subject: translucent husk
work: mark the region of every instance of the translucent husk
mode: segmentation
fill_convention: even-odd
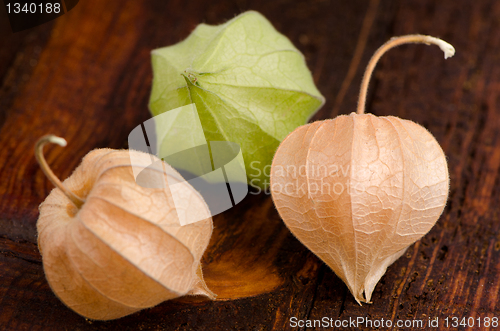
[[[364,113],[368,83],[376,63],[383,53],[393,47],[406,43],[416,43],[437,44],[445,53],[445,58],[453,55],[454,47],[441,40],[430,36],[410,35],[392,39],[377,50],[367,67],[361,88],[357,114],[341,115],[334,119],[311,123],[296,129],[280,145],[273,159],[271,174],[271,190],[274,202],[280,215],[291,232],[306,246],[326,263],[346,284],[358,303],[370,302],[374,288],[386,271],[387,267],[403,255],[408,247],[427,233],[437,221],[443,210],[448,196],[449,180],[446,158],[437,141],[425,128],[413,122],[395,117],[378,117]]]
[[[37,143],[36,154],[42,168],[56,187],[40,206],[40,215],[37,223],[39,248],[42,255],[45,274],[52,289],[62,302],[79,314],[90,319],[104,320],[115,319],[158,304],[163,301],[188,294],[201,295],[214,299],[214,294],[208,290],[202,278],[200,259],[208,244],[213,228],[209,211],[202,197],[187,183],[179,190],[185,196],[184,205],[174,205],[169,187],[155,189],[142,187],[135,182],[132,167],[138,167],[146,171],[144,178],[150,177],[150,181],[165,180],[171,175],[182,182],[182,177],[167,164],[163,162],[163,170],[145,168],[151,163],[151,155],[135,151],[103,149],[94,150],[87,154],[71,176],[61,183],[52,172],[43,158],[42,149],[46,141],[65,145],[65,140],[52,136],[45,136]],[[191,212],[203,213],[207,216],[201,221],[183,226],[179,224],[177,212]],[[135,160],[145,160],[136,164],[131,164],[130,152]]]

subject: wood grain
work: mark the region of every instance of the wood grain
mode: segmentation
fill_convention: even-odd
[[[342,102],[333,109],[337,94],[346,78],[369,5],[369,0],[341,1],[244,1],[109,1],[85,0],[59,19],[14,35],[0,12],[0,174],[0,328],[4,330],[96,329],[105,330],[291,330],[290,318],[347,320],[362,317],[395,321],[439,318],[442,330],[445,317],[500,317],[500,204],[500,2],[493,0],[441,0],[380,1],[357,69],[348,73],[353,82],[343,89]],[[251,194],[238,206],[214,218],[215,231],[203,261],[207,283],[221,298],[214,302],[190,298],[181,298],[115,321],[99,322],[86,320],[65,307],[53,294],[46,281],[36,243],[37,207],[52,188],[37,166],[33,153],[34,142],[43,134],[52,133],[66,137],[69,146],[46,148],[46,156],[55,173],[62,178],[68,177],[87,152],[96,147],[124,148],[131,129],[150,117],[147,107],[151,82],[150,50],[183,40],[199,22],[214,24],[223,22],[248,9],[259,10],[304,53],[319,89],[328,100],[313,119],[323,119],[354,111],[363,68],[376,48],[392,36],[413,33],[429,34],[443,38],[457,48],[456,56],[444,61],[438,48],[417,45],[401,46],[385,55],[376,69],[370,88],[367,111],[377,115],[393,115],[412,120],[426,127],[442,145],[449,162],[451,189],[447,207],[435,227],[390,268],[375,289],[371,305],[359,306],[336,275],[295,239],[282,223],[268,194]],[[301,330],[322,329],[302,326]]]

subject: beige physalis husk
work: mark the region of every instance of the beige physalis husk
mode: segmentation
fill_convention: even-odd
[[[411,121],[390,116],[380,117],[363,113],[366,94],[361,96],[358,112],[340,116],[334,119],[316,122],[302,126],[291,133],[280,145],[274,157],[271,172],[271,189],[273,200],[282,219],[293,234],[307,247],[320,258],[343,280],[358,303],[371,301],[373,290],[389,265],[402,256],[408,247],[427,233],[434,225],[443,211],[447,200],[449,188],[449,178],[446,158],[436,139],[423,127]],[[415,37],[433,38],[425,36],[406,36],[416,43]],[[451,45],[441,43],[448,51]],[[435,43],[432,39],[424,42]]]
[[[202,197],[168,164],[163,163],[163,171],[153,170],[145,173],[151,181],[166,180],[172,176],[182,184],[177,187],[177,194],[182,194],[183,199],[174,205],[169,187],[159,188],[146,188],[136,184],[129,153],[136,159],[159,160],[150,155],[135,151],[103,149],[96,149],[87,154],[71,176],[63,182],[63,186],[83,201],[79,209],[60,188],[55,188],[40,206],[40,216],[37,223],[39,248],[42,255],[45,274],[51,288],[63,303],[79,314],[90,319],[103,320],[115,319],[158,304],[164,301],[188,294],[204,295],[214,299],[214,294],[208,290],[202,276],[200,260],[209,242],[213,227],[208,207]],[[201,221],[181,226],[178,217],[178,213],[194,213]],[[148,162],[134,166],[144,170]]]

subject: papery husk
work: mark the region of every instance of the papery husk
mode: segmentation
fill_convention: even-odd
[[[203,138],[209,141],[227,141],[240,145],[248,182],[252,186],[266,189],[269,183],[268,170],[274,153],[279,144],[292,130],[305,123],[325,103],[325,99],[315,86],[312,75],[302,54],[287,37],[278,32],[263,15],[255,11],[247,11],[220,25],[199,24],[188,37],[176,44],[152,50],[153,79],[149,107],[153,117],[177,108],[194,103],[201,119]],[[191,128],[190,122],[181,116],[171,121],[156,121],[158,155],[172,155],[179,145],[194,138],[191,130],[177,128]],[[179,169],[193,172],[188,167]]]
[[[132,170],[130,152],[136,159],[159,160],[148,154],[125,150],[98,149],[90,152],[63,185],[85,201],[80,209],[76,208],[60,189],[55,188],[40,206],[40,216],[37,223],[39,248],[42,255],[45,275],[53,291],[67,306],[86,318],[101,320],[115,319],[158,304],[166,300],[189,294],[198,294],[213,298],[214,294],[209,291],[202,278],[200,260],[209,242],[213,227],[209,211],[202,197],[185,181],[181,190],[186,196],[182,205],[174,205],[169,187],[161,188],[145,188],[136,183]],[[182,182],[182,177],[167,164],[163,162],[163,173],[151,169],[151,181],[163,180],[167,183],[167,177],[172,176]],[[196,223],[180,226],[176,212],[192,212],[206,216]],[[144,169],[149,162],[132,166]]]
[[[445,155],[435,138],[424,128],[414,122],[393,117],[378,117],[368,114],[352,114],[334,119],[311,123],[298,128],[282,142],[274,157],[271,173],[271,190],[273,199],[280,215],[291,232],[307,247],[327,264],[346,284],[358,303],[370,301],[374,288],[389,266],[403,254],[409,246],[426,234],[437,221],[443,210],[448,196],[449,178]]]

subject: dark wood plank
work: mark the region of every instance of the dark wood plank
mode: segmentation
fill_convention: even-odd
[[[86,0],[56,21],[13,35],[3,21],[0,56],[0,174],[0,328],[8,330],[57,329],[278,330],[290,329],[290,318],[313,319],[329,318],[345,320],[361,317],[390,320],[441,318],[441,327],[445,317],[499,317],[500,219],[500,65],[500,4],[495,0],[469,1],[368,1],[198,1],[129,1],[109,2]],[[151,81],[150,50],[182,40],[200,22],[219,24],[248,9],[259,10],[303,51],[319,88],[328,102],[313,119],[321,119],[349,113],[355,109],[359,84],[364,66],[375,49],[391,36],[417,32],[442,37],[457,48],[457,56],[445,61],[437,47],[403,46],[382,57],[371,86],[367,110],[377,115],[393,115],[416,121],[430,130],[441,144],[448,158],[451,181],[450,199],[443,215],[435,227],[390,268],[375,290],[372,305],[359,306],[339,278],[292,236],[281,221],[268,194],[250,195],[238,206],[214,218],[215,231],[203,260],[207,283],[219,296],[219,301],[212,302],[193,298],[180,298],[115,321],[99,322],[86,320],[65,307],[54,295],[46,282],[36,243],[37,207],[52,188],[36,165],[32,150],[37,137],[49,132],[63,136],[70,142],[67,148],[46,147],[47,159],[58,176],[66,178],[89,150],[100,147],[124,148],[129,131],[150,116],[147,109]],[[360,38],[362,26],[370,7],[374,14],[367,39]],[[352,80],[346,79],[353,52],[364,45],[358,64],[354,63]],[[345,94],[337,104],[337,94],[343,85]]]

